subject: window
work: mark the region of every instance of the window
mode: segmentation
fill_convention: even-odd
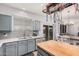
[[[60,34],[66,34],[66,25],[60,25]]]

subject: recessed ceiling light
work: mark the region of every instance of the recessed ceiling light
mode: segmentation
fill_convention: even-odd
[[[21,8],[24,10],[26,10],[26,8]]]
[[[42,7],[44,4],[41,4]]]

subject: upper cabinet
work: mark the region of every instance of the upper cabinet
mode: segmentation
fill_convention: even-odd
[[[13,25],[12,27],[13,21],[12,16],[0,14],[0,32],[9,32],[13,30]]]
[[[38,30],[39,32],[40,28],[40,21],[36,20],[34,20],[33,23],[33,30]]]

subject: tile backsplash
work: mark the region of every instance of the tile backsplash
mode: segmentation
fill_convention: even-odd
[[[27,36],[32,35],[33,31],[33,29],[32,20],[26,18],[14,16],[13,19],[14,20],[13,25],[14,23],[13,29],[15,29],[11,32],[9,32],[4,35],[4,33],[0,33],[0,39],[2,39],[15,38],[24,37],[24,34],[27,38]]]

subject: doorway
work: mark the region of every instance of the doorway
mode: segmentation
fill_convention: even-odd
[[[53,26],[45,25],[43,25],[43,32],[45,36],[46,42],[48,40],[52,40],[53,38]]]

